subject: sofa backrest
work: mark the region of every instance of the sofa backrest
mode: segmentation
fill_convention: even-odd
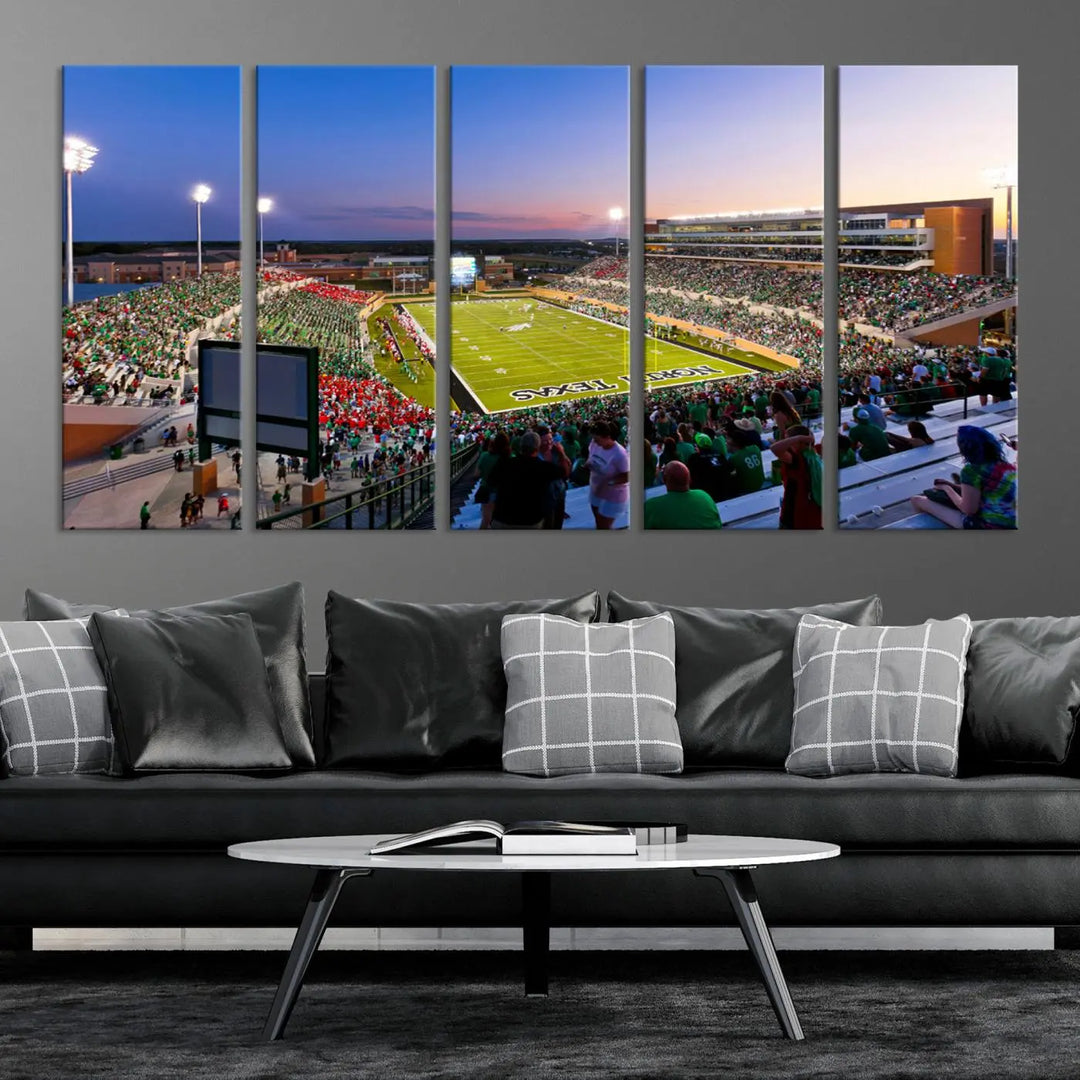
[[[313,733],[313,739],[317,763],[323,761],[325,741],[325,675],[321,672],[310,672],[308,677]]]

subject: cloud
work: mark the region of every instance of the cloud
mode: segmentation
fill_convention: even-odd
[[[380,219],[406,220],[421,221],[434,219],[434,209],[415,206],[376,206],[358,208],[357,213],[363,216]]]
[[[358,216],[355,211],[335,210],[319,211],[306,213],[301,216],[303,220],[330,222],[343,222],[356,220]]]
[[[345,223],[378,220],[413,221],[434,221],[434,211],[429,208],[408,205],[400,207],[386,206],[358,207],[335,207],[303,213],[304,220],[334,223],[338,222]]]
[[[531,215],[497,214],[479,211],[454,210],[452,216],[455,221],[463,221],[480,222],[488,224],[525,224],[542,225],[550,223],[550,217]]]

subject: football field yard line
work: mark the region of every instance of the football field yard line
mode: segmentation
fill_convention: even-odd
[[[451,367],[488,415],[597,396],[616,396],[628,393],[629,329],[533,297],[457,301],[451,309],[452,337]],[[674,343],[646,341],[646,373],[708,365],[714,375],[689,374],[647,384],[646,389],[740,377],[757,373],[732,359],[704,354]],[[597,380],[616,386],[610,390],[588,390],[521,401],[510,397],[510,391]],[[428,330],[428,311],[422,304],[411,310],[418,323]],[[500,327],[531,321],[529,328],[508,334]],[[502,367],[508,370],[499,376],[492,369]],[[480,356],[490,356],[490,361],[479,362]]]
[[[565,368],[562,362],[553,358],[546,350],[538,349],[522,338],[515,337],[514,344],[514,349],[521,349],[536,356],[538,361],[536,369],[540,374],[545,374],[553,370],[566,377],[562,381],[571,382],[586,376],[575,374],[574,370]],[[567,339],[567,347],[572,349],[580,355],[582,347],[579,341],[572,335],[544,327],[542,331],[546,334],[553,334],[557,333],[559,337]],[[501,332],[498,326],[493,324],[483,317],[481,313],[473,311],[470,316],[478,321],[491,331],[497,335]],[[564,309],[554,308],[549,305],[543,305],[542,310],[573,316],[577,314],[573,312],[565,312]],[[506,380],[510,386],[519,381],[519,377],[515,375]],[[606,381],[614,381],[605,373],[594,377],[602,378]],[[624,370],[618,375],[628,375],[628,354]],[[619,391],[610,391],[607,393],[627,392],[628,388],[624,385]],[[598,355],[598,360],[607,360],[601,351]],[[502,389],[501,385],[493,385],[491,389]],[[516,301],[501,301],[500,305],[504,303],[508,304]],[[592,362],[591,358],[587,361],[583,358],[581,363]],[[493,303],[490,301],[482,301],[474,303]],[[624,330],[616,326],[614,330]],[[601,323],[597,320],[598,325],[608,325]],[[519,335],[528,331],[519,331]],[[453,363],[453,351],[451,357]],[[604,364],[599,366],[608,366]]]

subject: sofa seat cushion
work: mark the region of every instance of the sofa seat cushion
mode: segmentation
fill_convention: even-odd
[[[505,821],[545,818],[599,820],[636,818],[685,822],[696,832],[805,838],[869,848],[1080,848],[1080,779],[1041,775],[991,775],[961,779],[906,774],[850,775],[821,780],[768,771],[704,771],[680,776],[599,774],[538,778],[485,771],[459,771],[414,775],[334,771],[265,777],[202,773],[156,775],[124,779],[93,775],[10,778],[0,781],[0,849],[22,846],[153,848],[204,848],[263,838],[351,833],[402,833],[466,818],[489,818]]]

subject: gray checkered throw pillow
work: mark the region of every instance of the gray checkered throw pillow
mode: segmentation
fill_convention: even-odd
[[[105,680],[86,628],[87,619],[34,622],[0,622],[0,744],[2,772],[15,776],[79,773],[102,773],[118,771],[107,701]]]
[[[967,615],[910,627],[855,626],[809,614],[802,617],[796,631],[793,665],[795,692],[791,751],[786,762],[787,771],[813,777],[863,772],[909,772],[956,776],[958,735],[963,708],[966,656],[972,625]]]
[[[678,773],[683,767],[683,753],[675,716],[675,641],[673,620],[669,613],[615,624],[586,624],[552,614],[505,615],[501,625],[501,648],[508,689],[503,745],[503,767],[510,772],[548,776],[599,772]]]

